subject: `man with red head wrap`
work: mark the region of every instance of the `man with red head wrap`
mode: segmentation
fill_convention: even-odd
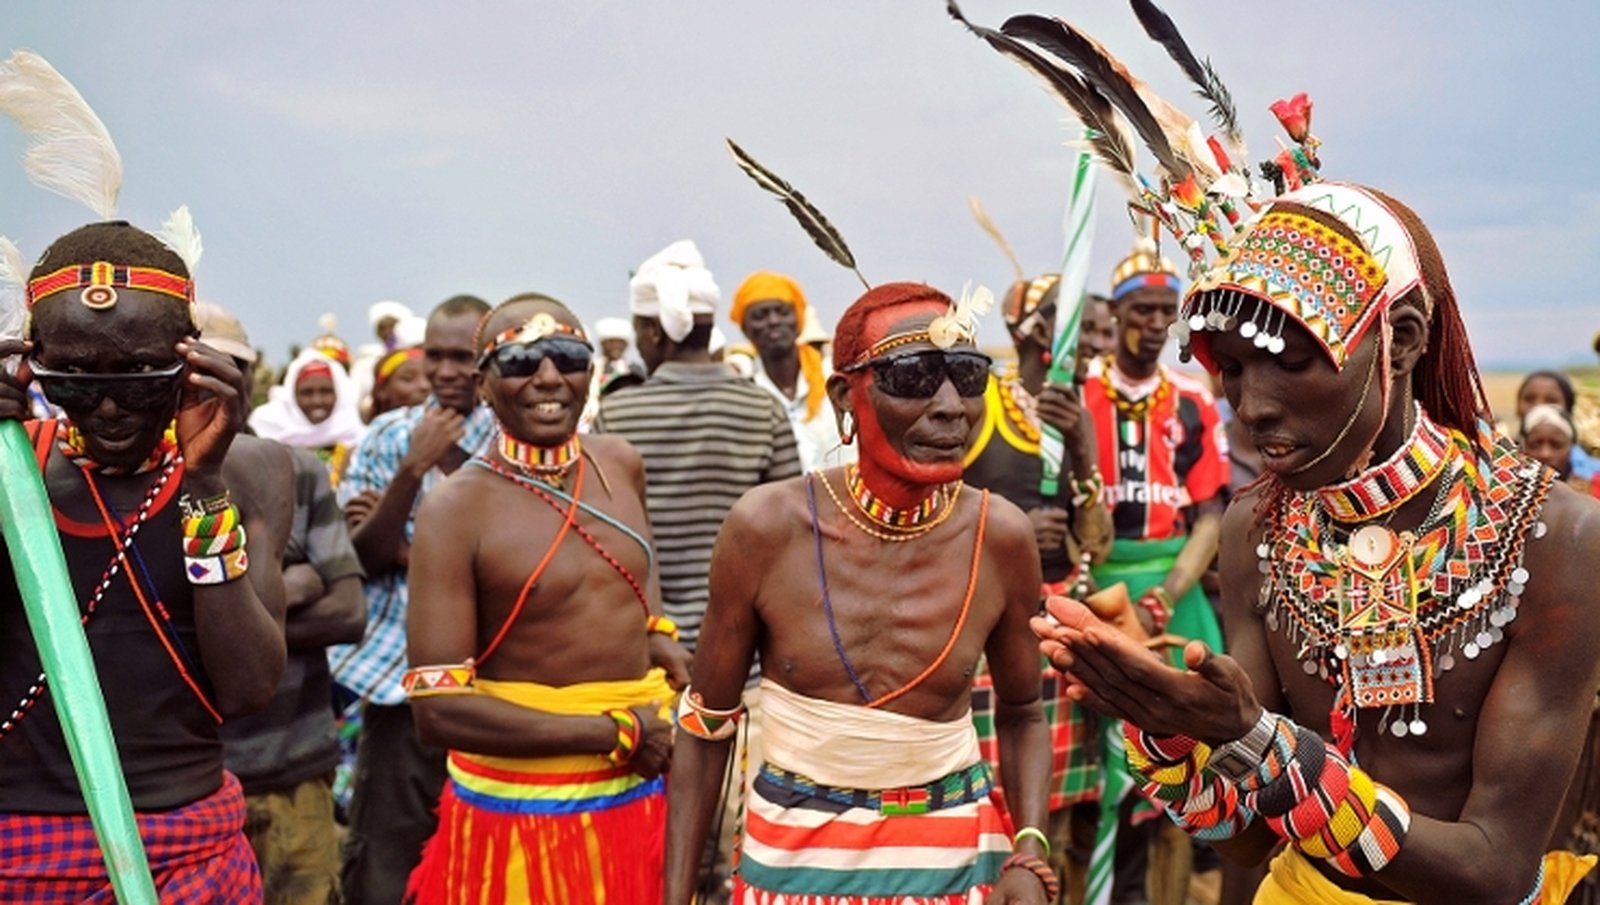
[[[1049,746],[1040,702],[1040,671],[1025,623],[1037,606],[1039,566],[1031,525],[1018,508],[961,484],[966,439],[982,413],[990,362],[972,343],[976,303],[956,302],[925,284],[896,283],[875,287],[855,303],[840,322],[828,388],[843,438],[860,440],[860,465],[828,469],[749,491],[728,514],[711,563],[711,597],[693,670],[694,684],[682,697],[670,792],[666,902],[687,903],[742,708],[739,701],[751,658],[760,652],[764,764],[752,765],[735,886],[736,901],[967,903],[985,892],[995,904],[1052,902],[1059,883],[1044,861]],[[979,752],[970,709],[971,678],[980,653],[993,664],[1001,760],[1015,836],[990,798],[994,776]]]

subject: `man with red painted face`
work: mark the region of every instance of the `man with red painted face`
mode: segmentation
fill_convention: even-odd
[[[969,434],[982,413],[990,362],[975,348],[966,308],[925,284],[895,283],[873,288],[840,320],[828,390],[844,436],[860,439],[860,463],[752,489],[733,508],[719,536],[711,567],[711,596],[692,673],[695,684],[681,698],[669,813],[666,902],[687,904],[741,713],[741,693],[752,657],[760,654],[764,763],[752,764],[733,899],[739,902],[799,901],[967,903],[986,893],[992,903],[1052,902],[1057,881],[1044,860],[1049,752],[1040,698],[1040,666],[1025,624],[1038,605],[1039,560],[1029,519],[1010,503],[962,485],[962,460]],[[981,653],[992,663],[1006,801],[1019,829],[1013,838],[990,799],[994,775],[980,756],[970,710],[971,676]]]
[[[645,473],[640,455],[622,437],[577,433],[590,385],[595,354],[582,325],[564,305],[530,293],[506,301],[484,320],[478,341],[479,393],[493,412],[499,429],[493,445],[430,494],[420,511],[411,560],[407,689],[423,741],[449,749],[449,777],[440,806],[440,825],[410,883],[417,902],[434,903],[513,903],[646,902],[659,898],[665,809],[664,773],[671,752],[670,702],[687,678],[687,656],[663,616],[645,505]]]
[[[1240,860],[1258,861],[1282,844],[1256,902],[1561,902],[1590,865],[1564,852],[1545,854],[1563,795],[1579,757],[1600,679],[1600,614],[1591,565],[1600,557],[1600,506],[1569,489],[1494,430],[1442,257],[1427,229],[1410,209],[1374,189],[1319,182],[1278,198],[1186,298],[1175,334],[1207,368],[1220,373],[1227,397],[1261,455],[1266,477],[1236,498],[1225,519],[1220,567],[1229,656],[1191,642],[1178,669],[1104,630],[1073,600],[1050,600],[1054,621],[1034,620],[1048,655],[1075,680],[1074,696],[1127,722],[1128,760],[1176,822]]]
[[[26,290],[30,321],[25,340],[0,340],[0,357],[26,356],[15,378],[0,370],[0,418],[26,420],[29,376],[64,413],[64,420],[28,424],[51,503],[134,809],[163,902],[257,902],[262,894],[255,860],[243,831],[245,804],[238,780],[225,771],[218,728],[225,717],[259,710],[271,699],[285,664],[283,589],[279,565],[289,512],[273,528],[269,499],[279,498],[293,471],[281,447],[236,436],[244,422],[244,377],[229,356],[196,340],[192,280],[184,260],[154,237],[123,222],[105,222],[79,228],[52,243],[33,270]],[[7,555],[0,555],[0,693],[9,696],[0,719],[0,901],[49,903],[109,900],[111,885],[76,776]]]

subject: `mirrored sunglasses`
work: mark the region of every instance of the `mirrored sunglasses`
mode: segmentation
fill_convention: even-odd
[[[984,395],[993,361],[987,355],[973,351],[930,351],[870,360],[843,369],[849,373],[871,366],[876,386],[887,395],[903,398],[932,398],[948,378],[959,395],[968,398]]]
[[[85,373],[50,370],[32,359],[30,366],[33,374],[47,400],[60,408],[83,409],[97,407],[103,399],[109,398],[122,410],[148,410],[170,402],[177,396],[186,367],[182,360],[164,369],[139,372],[107,373]]]
[[[571,374],[586,371],[592,362],[593,350],[581,340],[554,335],[531,343],[510,343],[494,348],[480,367],[491,364],[500,376],[508,378],[522,378],[534,375],[548,357],[561,374]]]

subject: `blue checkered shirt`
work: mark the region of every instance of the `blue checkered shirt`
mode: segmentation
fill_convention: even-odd
[[[400,680],[406,667],[406,620],[408,596],[405,570],[398,570],[364,581],[368,618],[365,637],[359,645],[338,645],[328,647],[329,664],[336,681],[368,701],[379,705],[396,705],[406,701]],[[338,488],[341,507],[366,490],[385,492],[410,448],[411,437],[426,408],[438,405],[431,397],[425,404],[388,412],[375,419],[351,457]],[[465,435],[458,445],[471,456],[486,451],[496,429],[493,414],[487,406],[479,406],[465,422]],[[415,517],[424,497],[447,475],[435,466],[424,477],[403,531],[408,545],[413,538]]]

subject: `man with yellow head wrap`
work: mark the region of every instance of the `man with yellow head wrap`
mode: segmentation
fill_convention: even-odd
[[[754,381],[778,397],[785,407],[796,434],[802,467],[807,471],[829,464],[841,464],[853,457],[853,448],[841,444],[835,417],[824,390],[827,372],[821,352],[799,342],[800,327],[805,321],[809,306],[801,287],[787,275],[760,270],[746,278],[737,290],[729,314],[756,349]]]

